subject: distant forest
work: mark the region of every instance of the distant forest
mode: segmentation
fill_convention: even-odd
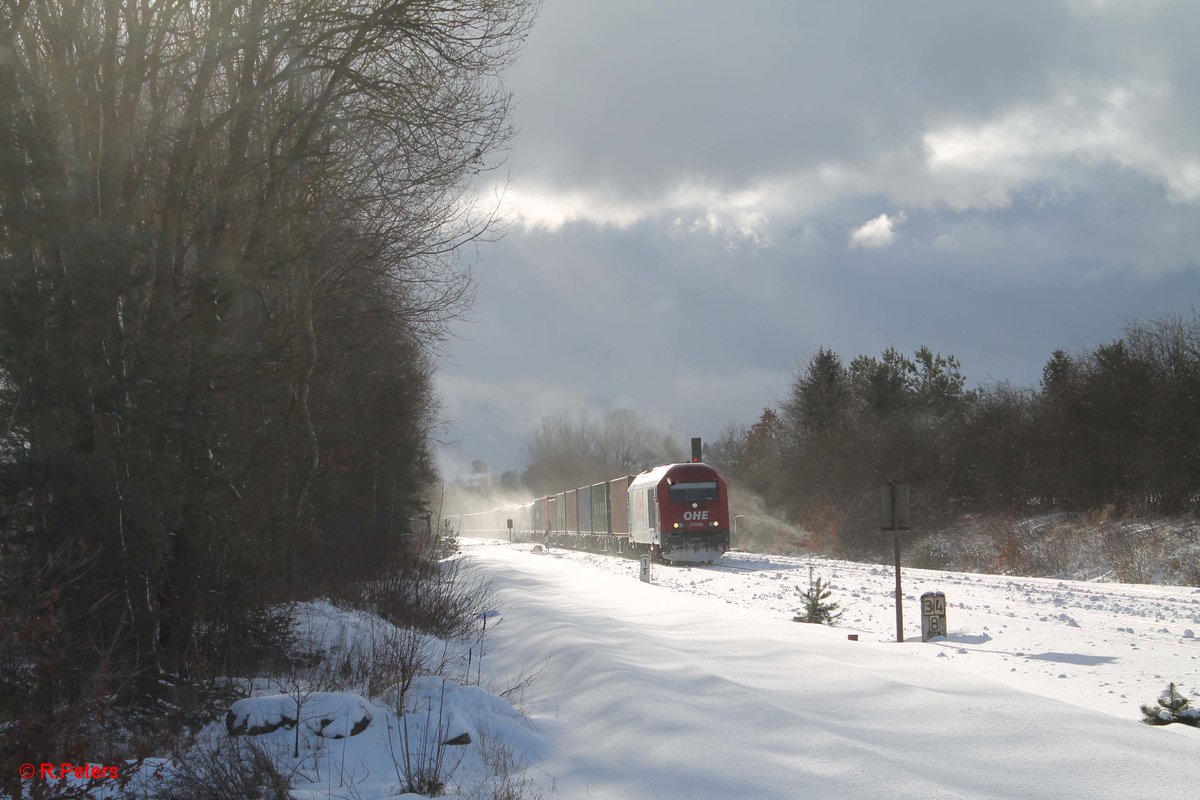
[[[1054,351],[1044,365],[1039,387],[1023,388],[1002,381],[970,390],[957,358],[921,348],[909,358],[891,347],[878,356],[858,355],[848,362],[830,349],[821,349],[796,372],[785,400],[749,425],[730,425],[707,449],[707,457],[737,486],[758,493],[767,504],[821,539],[824,548],[851,555],[878,551],[879,485],[893,479],[910,485],[913,518],[929,530],[971,513],[1010,513],[1028,517],[1055,511],[1103,511],[1118,515],[1166,516],[1195,513],[1200,507],[1200,314],[1129,323],[1122,337],[1087,352]]]
[[[1102,520],[1193,519],[1200,508],[1200,313],[1129,323],[1121,337],[1086,352],[1054,351],[1046,361],[1038,387],[1019,387],[1003,381],[969,389],[958,358],[922,347],[910,356],[890,347],[878,356],[860,354],[848,360],[824,347],[798,366],[783,402],[767,406],[752,424],[732,423],[705,445],[705,459],[719,468],[730,482],[734,514],[747,516],[733,545],[814,551],[857,558],[880,558],[891,540],[879,534],[879,485],[892,480],[910,485],[914,530],[911,540],[958,531],[936,546],[941,553],[960,550],[974,521],[989,519],[986,550],[955,563],[976,569],[1051,572],[1075,558],[1064,553],[1084,547],[1079,531],[1058,530],[1062,554],[1045,554],[1045,535],[1020,542],[1027,521],[1052,514],[1093,515]],[[681,443],[655,430],[633,412],[621,409],[598,420],[548,417],[529,441],[529,464],[520,479],[512,471],[478,487],[498,491],[506,498],[543,495],[684,457]],[[1134,568],[1120,550],[1152,546],[1130,541],[1123,527],[1100,544],[1124,580],[1151,580],[1162,576],[1143,563]],[[1176,579],[1200,580],[1200,540],[1160,544],[1164,552],[1186,552],[1189,563],[1172,567]],[[923,564],[947,563],[924,543]],[[1193,524],[1181,536],[1196,538]]]

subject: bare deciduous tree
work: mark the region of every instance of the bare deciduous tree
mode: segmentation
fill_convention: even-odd
[[[624,474],[633,474],[657,464],[677,462],[683,460],[683,452],[672,436],[657,431],[639,415],[627,409],[618,409],[610,412],[597,422],[582,414],[577,422],[562,414],[544,418],[539,429],[530,439],[528,445],[529,462],[524,477],[526,484],[537,493],[550,493],[593,483]]]
[[[44,660],[36,678],[41,713],[47,714],[84,695],[102,696],[109,675],[129,675],[154,688],[160,671],[184,680],[195,664],[196,630],[231,629],[246,606],[300,590],[342,510],[371,508],[335,534],[384,541],[379,532],[419,502],[420,485],[430,474],[427,439],[432,409],[429,351],[472,300],[470,276],[458,253],[494,231],[494,207],[477,202],[471,187],[510,137],[509,98],[498,77],[515,55],[536,10],[528,0],[227,0],[143,2],[139,0],[5,0],[0,3],[0,393],[3,528],[4,578],[16,581],[39,575],[48,598],[41,640],[63,656]],[[64,548],[94,568],[86,580],[70,581],[50,568]]]

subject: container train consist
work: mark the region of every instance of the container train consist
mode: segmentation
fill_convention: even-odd
[[[702,463],[680,463],[654,467],[635,476],[625,476],[543,497],[524,504],[453,517],[463,535],[489,535],[571,548],[633,555],[648,554],[660,561],[680,563],[713,563],[729,548],[730,523],[726,482],[715,468]]]

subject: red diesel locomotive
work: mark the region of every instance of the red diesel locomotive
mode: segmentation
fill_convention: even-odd
[[[628,489],[629,519],[629,539],[635,551],[648,552],[662,560],[677,562],[713,562],[728,549],[730,521],[725,480],[713,467],[699,463],[686,463],[660,466],[642,473],[631,481]]]

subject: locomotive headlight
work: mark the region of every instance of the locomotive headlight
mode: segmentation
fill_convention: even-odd
[[[674,523],[673,524],[673,528],[677,529],[680,527],[680,523],[676,522]]]
[[[719,521],[714,520],[712,523],[712,526],[715,527],[719,527]]]

